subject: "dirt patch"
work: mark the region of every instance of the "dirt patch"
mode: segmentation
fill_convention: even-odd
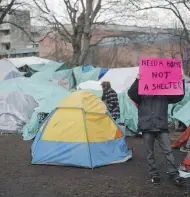
[[[7,197],[72,197],[76,196],[81,197],[145,197],[190,197],[190,181],[188,180],[187,186],[182,188],[178,188],[172,185],[166,174],[167,168],[166,170],[165,160],[161,150],[158,146],[156,146],[157,152],[156,157],[162,180],[162,186],[154,186],[148,181],[147,172],[147,168],[143,143],[141,138],[127,138],[128,145],[131,149],[133,147],[135,151],[132,160],[125,163],[100,168],[92,170],[86,169],[67,167],[41,166],[30,165],[31,158],[30,153],[30,147],[32,142],[23,141],[21,136],[17,135],[7,135],[5,136],[1,135],[0,138],[0,196]],[[185,156],[178,151],[174,152],[178,165],[183,159]]]

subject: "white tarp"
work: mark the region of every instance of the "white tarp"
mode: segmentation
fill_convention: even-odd
[[[78,90],[82,89],[80,90],[87,90],[92,89],[90,90],[95,90],[99,91],[102,90],[101,86],[101,82],[100,81],[96,81],[88,80],[90,81],[83,82],[78,85],[77,88]]]
[[[16,76],[15,75],[15,73],[21,74],[20,73],[14,66],[13,64],[12,66],[12,63],[5,59],[1,59],[0,62],[0,80],[4,80],[8,75],[11,75],[11,73],[14,73],[14,75],[12,76]],[[11,77],[13,78],[15,77]]]
[[[104,81],[108,81],[110,82],[112,87],[117,93],[121,93],[122,92],[131,86],[135,79],[139,71],[139,67],[132,67],[130,68],[117,68],[111,69],[102,77],[100,81],[96,82],[97,81],[89,81],[82,83],[81,82],[77,88],[78,89],[88,89],[97,90],[101,90],[101,82]]]
[[[26,95],[22,92],[16,91],[12,91],[14,92],[4,93],[0,93],[0,131],[4,133],[21,132],[21,131],[24,126],[29,120],[34,110],[38,105],[36,101],[34,100],[32,96]]]
[[[17,68],[23,67],[25,65],[33,65],[37,64],[35,65],[42,64],[47,64],[50,60],[45,59],[33,56],[32,57],[28,57],[16,58],[9,58],[8,60]]]

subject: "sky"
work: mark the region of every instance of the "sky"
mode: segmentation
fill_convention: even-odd
[[[158,9],[135,13],[128,13],[127,8],[121,8],[123,9],[123,13],[127,13],[131,15],[133,14],[136,18],[132,18],[130,19],[126,17],[119,17],[120,13],[118,11],[117,17],[114,16],[116,16],[115,12],[114,14],[110,12],[102,13],[100,17],[99,16],[99,20],[103,21],[104,20],[108,20],[108,15],[110,19],[110,15],[114,21],[114,23],[125,25],[149,26],[156,27],[162,27],[164,28],[169,27],[180,26],[180,22],[179,21],[174,14],[170,11],[169,11]],[[46,0],[48,3],[49,8],[51,11],[50,15],[52,14],[56,14],[60,19],[63,23],[69,23],[69,19],[66,16],[66,11],[63,5],[63,0]],[[190,21],[190,14],[185,10],[181,8],[183,17],[186,21]],[[148,4],[152,1],[150,0],[143,0],[149,3]],[[105,1],[107,0],[102,0]]]

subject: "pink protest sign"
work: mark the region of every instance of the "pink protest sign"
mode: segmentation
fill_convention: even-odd
[[[181,60],[177,59],[155,58],[141,58],[139,67],[140,66],[139,70],[140,76],[139,83],[139,87],[138,91],[139,95],[182,95],[184,92],[183,88],[182,73],[182,64]]]

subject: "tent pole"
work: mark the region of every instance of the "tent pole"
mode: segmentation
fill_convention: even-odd
[[[83,108],[82,110],[81,108],[83,116],[84,124],[86,135],[87,142],[89,155],[89,159],[91,164],[92,171],[93,170],[92,161],[90,149],[89,142],[87,129],[86,124],[85,112]]]

